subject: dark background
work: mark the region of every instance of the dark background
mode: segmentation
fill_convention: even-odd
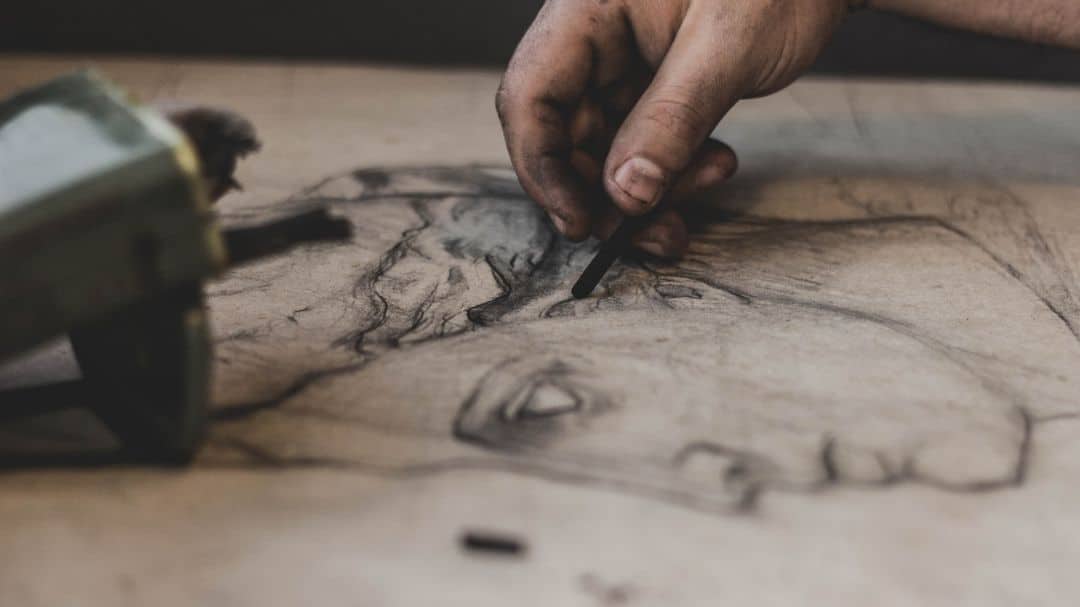
[[[467,65],[503,65],[542,0],[306,0],[302,2],[235,0],[194,0],[166,2],[159,0],[5,0],[0,8],[0,51],[62,52],[155,53],[284,58],[353,59]],[[827,73],[1019,79],[1080,82],[1080,53],[952,31],[899,17],[865,11],[852,16],[817,63],[816,71]]]

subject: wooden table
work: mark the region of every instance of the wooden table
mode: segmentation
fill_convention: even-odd
[[[770,98],[741,104],[717,132],[740,153],[742,174],[710,207],[688,259],[678,266],[631,259],[611,275],[597,300],[569,303],[564,290],[595,244],[574,247],[554,238],[503,168],[507,163],[492,103],[498,73],[396,67],[11,56],[0,58],[0,94],[90,63],[151,102],[179,98],[230,107],[252,118],[267,145],[240,169],[245,190],[220,203],[226,221],[243,221],[311,202],[327,203],[358,226],[355,243],[316,247],[234,272],[208,288],[218,341],[214,423],[206,450],[189,470],[108,469],[11,471],[0,477],[0,603],[7,605],[324,605],[1059,604],[1080,591],[1073,565],[1080,559],[1080,215],[1080,89],[975,83],[808,79]],[[521,559],[469,553],[458,545],[461,532],[474,528],[511,532],[528,541]],[[61,351],[0,371],[0,387],[67,372]]]

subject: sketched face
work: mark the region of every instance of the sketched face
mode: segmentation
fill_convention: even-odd
[[[931,215],[941,206],[930,197],[924,214],[891,215],[879,200],[873,213],[810,221],[748,215],[707,220],[684,261],[673,265],[633,259],[617,265],[591,300],[572,301],[567,289],[595,251],[595,244],[572,245],[556,237],[539,211],[525,199],[508,170],[473,167],[358,171],[313,187],[290,202],[325,201],[356,224],[358,237],[348,245],[328,245],[236,273],[214,290],[213,309],[245,308],[245,314],[222,314],[248,324],[220,327],[218,402],[224,403],[213,442],[272,457],[341,458],[389,467],[423,466],[465,457],[504,454],[543,473],[595,481],[704,508],[746,503],[765,488],[810,489],[829,483],[881,484],[906,480],[959,489],[1012,483],[1023,464],[1029,436],[1037,417],[1074,408],[1080,351],[1067,323],[1034,283],[1007,271],[994,248],[1012,246],[965,228],[967,219]],[[990,204],[987,213],[1009,213]],[[1001,318],[1026,320],[1002,326]]]

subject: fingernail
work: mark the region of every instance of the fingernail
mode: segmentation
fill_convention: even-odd
[[[730,161],[727,165],[727,169],[725,173],[725,181],[733,178],[738,171],[739,165],[738,156],[733,156]]]
[[[703,168],[699,173],[696,180],[695,186],[700,189],[709,189],[719,185],[727,179],[727,173],[728,169],[714,164],[710,164]]]
[[[623,192],[647,208],[651,208],[655,206],[663,195],[666,183],[663,170],[652,161],[639,157],[635,157],[626,161],[616,172],[614,176],[614,182]]]
[[[562,219],[556,215],[550,213],[550,217],[557,230],[564,235],[567,233],[567,223]]]
[[[698,176],[696,186],[699,188],[710,188],[716,186],[729,180],[734,176],[738,168],[738,158],[731,154],[716,153],[708,163],[701,170]]]
[[[643,241],[635,243],[638,248],[648,253],[657,257],[666,257],[667,255],[663,246],[659,243],[652,241]]]

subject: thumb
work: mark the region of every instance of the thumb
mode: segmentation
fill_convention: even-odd
[[[698,151],[722,118],[738,99],[739,86],[733,70],[724,66],[733,63],[729,54],[726,61],[716,42],[724,39],[705,29],[702,22],[715,24],[715,20],[692,19],[688,16],[651,84],[625,120],[613,141],[606,162],[604,176],[605,187],[617,207],[626,215],[642,215],[660,203],[694,159]]]

